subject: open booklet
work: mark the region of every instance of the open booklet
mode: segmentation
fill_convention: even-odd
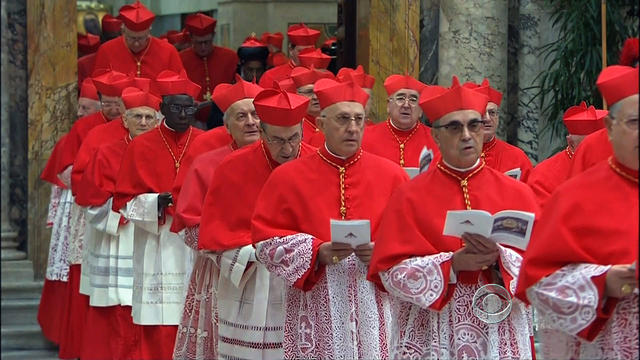
[[[461,237],[463,233],[475,233],[486,237],[498,243],[515,247],[525,251],[529,242],[535,217],[533,213],[514,210],[504,210],[492,215],[488,212],[483,210],[461,210],[459,211],[448,211],[443,231],[443,235],[447,235]]]
[[[425,172],[429,167],[433,159],[433,151],[425,146],[422,150],[419,157],[419,167],[406,167],[404,168],[411,180],[412,179],[419,174]]]
[[[350,244],[353,249],[360,245],[369,243],[371,240],[370,220],[340,220],[330,219],[331,237],[331,241],[334,242]]]

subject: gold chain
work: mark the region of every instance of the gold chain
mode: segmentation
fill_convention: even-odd
[[[487,149],[483,150],[480,156],[484,159],[486,155],[486,153],[493,149],[497,143],[497,138]]]
[[[633,182],[638,183],[639,183],[639,179],[632,176],[626,173],[615,165],[613,162],[612,157],[608,157],[608,162],[611,168],[617,173],[623,177]]]
[[[468,188],[468,179],[480,171],[485,164],[483,160],[478,168],[465,177],[464,179],[444,167],[439,163],[437,165],[438,168],[447,174],[459,180],[460,184],[462,188],[465,205],[467,210],[471,210],[471,206],[469,197]]]
[[[416,123],[413,130],[412,131],[403,141],[400,140],[391,127],[391,119],[387,120],[387,125],[391,133],[398,143],[399,144],[400,154],[400,166],[404,166],[405,161],[404,160],[404,151],[405,145],[417,130],[419,127],[419,123]]]
[[[357,157],[345,165],[344,167],[337,164],[328,159],[318,150],[317,152],[320,157],[329,164],[338,169],[340,178],[340,213],[343,220],[346,218],[346,214],[347,208],[346,209],[345,190],[346,168],[350,166],[356,162],[361,158],[363,152],[361,148],[357,156]]]
[[[574,153],[570,148],[570,146],[567,146],[565,150],[569,159],[572,159],[574,155]]]
[[[189,128],[189,132],[187,138],[184,148],[179,158],[177,160],[173,152],[165,138],[159,126],[158,130],[162,139],[166,146],[172,158],[173,158],[176,171],[177,172],[180,166],[180,163],[183,157],[184,156],[189,143],[192,132],[192,127]]]
[[[137,77],[141,77],[141,63],[143,58],[146,54],[151,44],[151,37],[148,44],[140,58],[138,60],[136,57],[126,44],[126,42],[125,41],[125,46],[134,59],[136,63],[137,67],[136,75]],[[123,36],[123,40],[124,42],[124,38]]]
[[[319,130],[319,128],[309,120],[306,117],[302,118],[314,128],[314,132],[318,132]]]
[[[206,101],[210,100],[211,95],[210,88],[210,79],[208,70],[208,66],[207,57],[204,57],[203,60],[204,64],[205,76],[206,92],[204,95],[204,101]]]

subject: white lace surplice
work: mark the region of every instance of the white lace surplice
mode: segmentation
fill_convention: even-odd
[[[287,286],[286,291],[284,340],[284,357],[291,359],[327,358],[344,359],[383,359],[388,357],[387,334],[390,314],[387,296],[375,288],[374,284],[366,280],[367,266],[358,260],[353,254],[336,265],[327,266],[326,271],[312,289],[306,292],[290,286],[308,270],[311,265],[313,236],[300,233],[295,235],[265,240],[256,246],[256,257],[272,273],[284,279]]]
[[[472,312],[472,302],[474,294],[485,283],[471,284],[456,283],[454,292],[448,303],[439,312],[429,308],[442,294],[447,289],[441,267],[444,262],[451,261],[453,253],[441,253],[430,256],[416,257],[404,260],[387,271],[380,274],[383,284],[391,296],[393,325],[391,331],[391,357],[395,359],[532,359],[530,311],[520,300],[513,300],[511,314],[503,321],[496,324],[488,324],[479,320]],[[500,261],[509,273],[517,276],[522,258],[512,250],[500,246]],[[512,280],[507,286],[512,295],[515,290],[516,280]]]
[[[133,323],[141,325],[178,325],[180,321],[184,299],[184,281],[190,259],[193,255],[193,251],[187,247],[179,236],[169,230],[172,222],[172,217],[167,214],[165,224],[158,225],[157,193],[145,193],[137,196],[128,202],[122,213],[129,220],[134,223],[133,239],[129,239],[130,234],[121,233],[121,238],[133,242],[134,272],[132,311]]]
[[[563,358],[570,359],[637,359],[639,355],[638,316],[638,293],[620,299],[604,327],[592,342],[576,336],[596,319],[600,295],[591,278],[604,274],[611,266],[588,264],[570,264],[544,278],[527,290],[527,296],[536,311],[543,358],[548,359]]]
[[[55,186],[52,187],[60,189],[59,198],[54,205],[50,206],[49,216],[53,218],[46,275],[47,280],[64,281],[68,281],[69,263],[68,264],[69,250],[69,245],[71,213],[71,209],[74,197],[69,189],[62,189]]]
[[[71,206],[70,219],[70,223],[69,227],[70,231],[69,242],[69,250],[67,262],[71,265],[82,264],[84,235],[86,228],[85,209],[74,202]]]

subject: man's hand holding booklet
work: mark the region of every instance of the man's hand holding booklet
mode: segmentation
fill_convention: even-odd
[[[461,237],[463,233],[473,233],[481,235],[494,241],[497,243],[511,246],[525,251],[531,236],[531,233],[535,217],[534,213],[512,210],[506,210],[498,212],[493,215],[486,211],[482,210],[460,210],[458,211],[448,211],[444,227],[443,234],[457,237]]]

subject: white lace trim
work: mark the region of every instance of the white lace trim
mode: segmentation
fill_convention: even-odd
[[[56,209],[51,232],[48,260],[46,274],[47,280],[61,281],[68,282],[69,262],[68,264],[69,250],[69,245],[71,214],[71,209],[73,202],[73,197],[69,189],[61,189],[60,198]]]
[[[184,232],[184,241],[187,246],[194,250],[198,250],[199,230],[199,224],[194,226],[185,227]]]
[[[512,249],[504,247],[505,246],[497,245],[500,253],[500,260],[504,268],[509,274],[512,278],[508,286],[509,291],[512,295],[516,293],[515,292],[517,285],[517,280],[520,269],[522,262],[522,256]]]
[[[263,241],[256,245],[256,258],[272,273],[282,278],[290,285],[296,282],[311,266],[313,237],[311,235],[302,233],[292,235],[283,237],[276,237]]]

